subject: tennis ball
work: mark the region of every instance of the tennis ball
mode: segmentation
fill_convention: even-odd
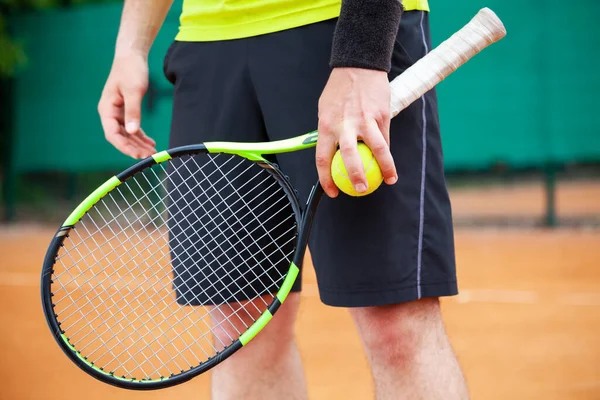
[[[358,142],[358,151],[362,161],[368,184],[368,187],[366,191],[362,193],[356,192],[348,176],[348,173],[342,159],[339,148],[336,152],[333,158],[331,169],[333,179],[337,187],[343,192],[351,196],[363,196],[372,193],[380,186],[383,181],[383,176],[380,167],[368,146],[362,142]]]

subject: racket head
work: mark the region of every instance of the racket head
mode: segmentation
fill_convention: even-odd
[[[54,338],[68,357],[85,372],[106,383],[128,389],[159,389],[182,383],[214,367],[252,340],[268,323],[290,291],[297,277],[309,233],[299,232],[302,224],[301,208],[294,188],[276,165],[259,156],[236,149],[233,154],[209,153],[204,143],[165,151],[143,160],[108,180],[80,204],[60,227],[49,245],[42,269],[41,292],[44,313]],[[202,221],[189,221],[194,211],[204,217]],[[185,169],[185,179],[178,175]]]

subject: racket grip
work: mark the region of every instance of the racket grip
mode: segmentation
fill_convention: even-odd
[[[390,84],[391,90],[391,116],[394,117],[413,102],[435,86],[462,65],[485,48],[501,39],[507,34],[502,22],[493,11],[488,8],[483,8],[473,17],[471,21],[393,80]]]

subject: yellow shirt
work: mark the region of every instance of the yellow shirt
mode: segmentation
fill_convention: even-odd
[[[341,0],[183,0],[183,5],[179,30],[176,40],[183,41],[209,41],[234,39],[247,37],[279,31],[338,17],[340,10]],[[429,11],[428,0],[402,0],[405,11],[418,10]]]

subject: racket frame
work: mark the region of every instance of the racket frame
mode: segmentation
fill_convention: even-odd
[[[66,355],[81,369],[102,382],[121,388],[140,390],[151,390],[167,388],[187,381],[219,364],[251,341],[268,323],[289,294],[302,266],[314,213],[323,192],[318,183],[314,186],[308,199],[306,212],[302,212],[296,191],[277,165],[266,160],[261,154],[272,154],[281,152],[278,142],[262,143],[243,143],[209,142],[200,144],[177,147],[157,153],[152,156],[142,160],[109,179],[83,200],[67,218],[52,239],[44,258],[41,279],[41,292],[42,304],[46,321],[55,340]],[[292,207],[298,228],[294,253],[291,263],[279,290],[275,293],[271,302],[258,318],[232,343],[206,361],[190,369],[179,374],[153,379],[124,378],[97,366],[78,351],[61,328],[52,301],[52,277],[56,260],[63,243],[77,223],[97,202],[121,184],[141,172],[155,165],[181,156],[218,153],[234,154],[252,161],[270,173],[277,181],[285,193]],[[314,146],[314,132],[299,137],[281,141],[290,151]]]

